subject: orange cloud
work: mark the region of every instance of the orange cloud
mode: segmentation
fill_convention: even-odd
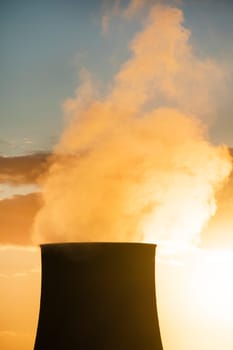
[[[18,184],[31,184],[35,183],[37,178],[44,173],[48,166],[47,159],[50,155],[43,153],[32,154],[23,156],[11,157],[0,157],[0,183],[8,183],[17,185]]]
[[[31,238],[31,231],[34,219],[37,212],[41,206],[41,201],[39,193],[33,193],[23,196],[16,196],[9,199],[5,199],[0,201],[0,225],[1,229],[0,236],[0,243],[9,244],[15,244],[28,245],[32,243]]]
[[[42,181],[44,205],[36,217],[35,226],[35,238],[41,241],[99,240],[112,241],[129,241],[140,240],[148,242],[160,240],[177,241],[181,244],[197,240],[204,225],[215,212],[216,206],[215,194],[231,170],[231,159],[225,147],[216,147],[208,141],[206,125],[200,120],[211,114],[216,104],[216,92],[223,82],[224,73],[217,64],[208,59],[201,59],[194,54],[189,42],[190,33],[183,25],[183,14],[180,9],[167,6],[155,6],[151,9],[143,30],[136,35],[130,46],[132,54],[128,61],[122,65],[115,77],[111,89],[104,97],[98,99],[95,86],[88,78],[76,93],[77,97],[66,102],[65,109],[72,118],[56,148],[54,162],[50,168],[47,177]]]

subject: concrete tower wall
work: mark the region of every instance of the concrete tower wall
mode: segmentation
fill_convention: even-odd
[[[66,243],[64,244],[56,244],[42,245],[41,249],[42,255],[42,280],[40,312],[37,333],[34,350],[134,350],[162,350],[157,314],[155,291],[155,252],[156,246],[151,244],[129,243]]]

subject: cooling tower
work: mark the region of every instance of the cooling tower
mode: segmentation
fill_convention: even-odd
[[[42,279],[40,313],[34,350],[158,350],[162,349],[157,313],[155,290],[155,245],[135,243],[66,243],[64,244],[50,244],[41,246],[42,258]]]

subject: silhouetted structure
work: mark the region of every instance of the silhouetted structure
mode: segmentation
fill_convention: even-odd
[[[157,314],[155,294],[155,245],[135,243],[68,243],[66,244],[54,244],[42,245],[42,284],[40,312],[36,340],[34,350],[138,350],[162,350]]]

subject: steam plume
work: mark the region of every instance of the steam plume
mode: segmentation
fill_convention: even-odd
[[[114,79],[111,90],[103,98],[99,98],[95,87],[87,73],[74,98],[66,101],[64,108],[71,120],[55,149],[53,163],[42,184],[43,188],[44,205],[37,216],[34,229],[34,237],[40,241],[143,241],[150,242],[165,240],[186,243],[197,241],[202,228],[216,209],[215,194],[231,170],[230,158],[226,147],[214,147],[207,139],[206,127],[203,120],[211,115],[214,109],[218,87],[224,84],[224,72],[217,64],[210,60],[199,58],[195,56],[189,43],[190,32],[182,25],[183,15],[181,10],[173,7],[157,5],[151,8],[145,25],[130,44],[131,58],[123,64]]]

